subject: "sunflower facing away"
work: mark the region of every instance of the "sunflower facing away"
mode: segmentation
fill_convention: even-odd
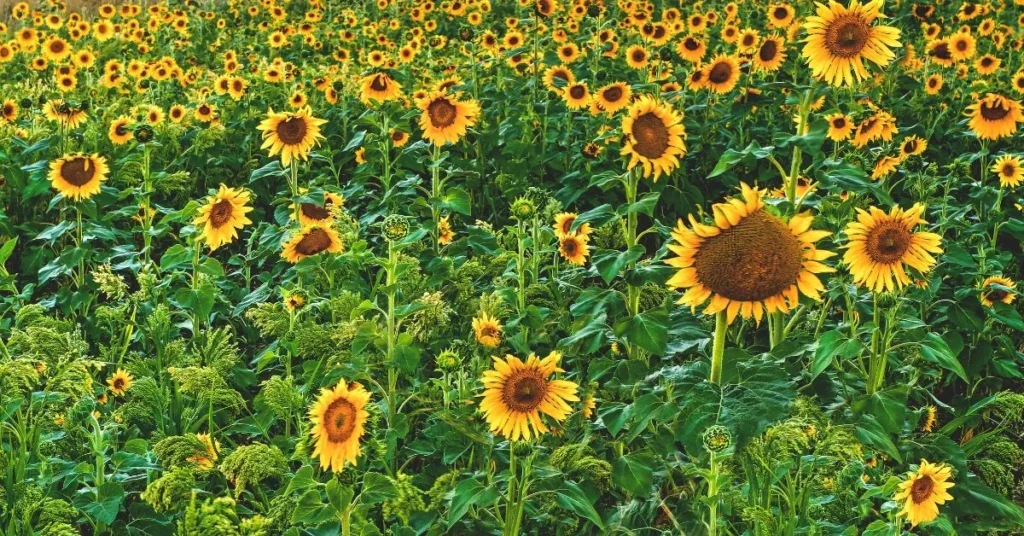
[[[479,343],[486,347],[491,348],[497,347],[501,340],[502,331],[502,327],[499,321],[484,311],[480,316],[473,319],[472,324],[476,339]]]
[[[725,311],[729,324],[739,315],[759,322],[765,312],[787,312],[798,304],[800,293],[818,301],[824,286],[815,274],[836,271],[822,262],[836,253],[816,248],[814,243],[830,235],[828,231],[810,230],[813,216],[807,213],[795,215],[788,224],[766,210],[759,191],[741,182],[741,196],[713,206],[714,225],[701,224],[691,215],[689,229],[680,220],[671,234],[676,243],[668,246],[677,256],[665,262],[679,270],[667,283],[672,289],[687,289],[678,302],[693,309],[710,299],[705,315]]]
[[[876,207],[871,207],[870,212],[858,208],[858,219],[847,225],[845,232],[849,240],[844,258],[855,283],[866,287],[874,292],[891,291],[909,284],[911,280],[906,273],[905,266],[909,266],[922,273],[929,271],[935,264],[937,260],[931,255],[941,253],[941,237],[933,232],[913,232],[916,225],[928,223],[921,217],[925,206],[918,204],[907,210],[895,207],[887,214]]]
[[[434,92],[419,100],[417,104],[422,113],[418,121],[425,138],[434,144],[440,146],[448,142],[455,143],[466,134],[467,128],[474,125],[480,113],[480,106],[473,100],[460,101],[444,92]]]
[[[291,263],[295,263],[304,258],[322,253],[341,253],[344,249],[343,241],[336,231],[330,226],[323,226],[315,224],[301,230],[293,235],[285,244],[282,253],[282,257]]]
[[[932,521],[938,517],[938,506],[953,499],[948,490],[954,486],[954,482],[949,482],[951,475],[951,468],[942,464],[931,464],[923,459],[918,470],[909,474],[906,480],[899,484],[899,490],[893,498],[898,502],[903,502],[903,507],[899,514],[906,517],[914,528],[921,523]]]
[[[969,125],[979,138],[993,140],[1012,135],[1017,131],[1017,123],[1024,122],[1024,114],[1020,103],[1010,98],[998,94],[988,93],[987,95],[968,107],[964,114],[970,117]]]
[[[293,159],[306,160],[311,150],[323,137],[320,127],[327,121],[313,117],[310,108],[306,107],[292,112],[275,113],[271,108],[268,115],[257,127],[262,133],[264,141],[260,149],[268,149],[271,157],[281,153],[282,166],[289,166]]]
[[[77,153],[57,159],[50,164],[49,180],[54,188],[66,198],[76,201],[85,200],[100,192],[101,185],[107,178],[109,170],[105,158],[96,154],[88,155],[81,153]]]
[[[359,440],[365,431],[364,427],[369,413],[364,409],[370,398],[370,394],[361,384],[354,382],[350,384],[343,379],[333,388],[322,389],[318,398],[310,409],[309,416],[312,427],[311,433],[314,444],[313,458],[319,456],[321,469],[329,468],[335,472],[341,472],[347,462],[355,466],[360,450]]]
[[[134,379],[126,370],[118,368],[111,377],[107,379],[107,383],[112,394],[119,397],[123,396],[131,386]]]
[[[629,170],[642,164],[644,177],[652,177],[655,183],[662,173],[669,174],[679,165],[679,157],[685,155],[686,147],[684,141],[686,134],[681,115],[667,104],[660,104],[651,97],[646,96],[641,98],[630,107],[628,112],[623,118],[622,128],[624,135],[624,144],[620,154],[630,157]]]
[[[828,6],[817,2],[817,15],[808,17],[804,27],[807,32],[803,54],[812,70],[813,76],[826,81],[833,86],[851,85],[855,79],[860,82],[869,76],[863,60],[867,59],[881,67],[887,66],[896,56],[890,47],[900,47],[900,29],[882,25],[872,26],[874,20],[885,17],[881,12],[884,0],[875,0],[862,4],[857,0],[852,0],[848,8],[832,0]]]
[[[1017,296],[1013,293],[1016,289],[1016,283],[1008,278],[997,276],[991,276],[982,281],[981,288],[980,300],[986,307],[991,307],[997,302],[1007,304],[1011,304]],[[1006,288],[999,288],[995,285]]]
[[[577,394],[578,385],[571,381],[550,379],[552,374],[563,371],[558,365],[563,354],[553,350],[544,360],[532,354],[524,362],[515,356],[508,355],[504,358],[494,357],[494,368],[484,372],[481,380],[485,388],[480,405],[482,411],[492,433],[499,433],[511,441],[528,440],[533,436],[538,437],[549,430],[542,421],[542,413],[557,421],[562,421],[571,414],[572,410],[568,403],[579,401]]]
[[[208,203],[200,208],[193,224],[201,230],[200,239],[208,244],[212,252],[222,245],[229,244],[238,237],[238,231],[251,223],[246,214],[254,209],[248,205],[250,198],[250,193],[243,189],[234,189],[221,184],[219,191],[208,199]]]

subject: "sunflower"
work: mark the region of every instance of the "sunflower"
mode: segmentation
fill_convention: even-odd
[[[376,73],[363,78],[361,83],[360,100],[365,104],[369,104],[373,101],[384,102],[400,98],[402,89],[400,84],[391,78],[385,73]]]
[[[568,86],[563,90],[562,94],[568,108],[572,110],[580,110],[586,108],[591,98],[589,91],[585,82],[578,82]]]
[[[854,80],[861,81],[868,77],[868,72],[863,63],[865,59],[881,67],[887,66],[896,56],[889,47],[900,47],[900,29],[883,25],[871,26],[875,20],[884,17],[881,12],[884,0],[872,0],[862,5],[858,0],[852,0],[848,8],[832,0],[828,7],[817,2],[817,15],[808,17],[804,27],[808,34],[804,41],[803,55],[811,68],[813,76],[835,86],[852,84]]]
[[[237,238],[239,230],[252,223],[246,214],[254,209],[248,205],[250,198],[250,194],[247,190],[230,188],[222,183],[217,193],[209,197],[206,205],[200,207],[197,216],[192,223],[202,231],[198,238],[207,243],[212,251],[223,245],[229,244]]]
[[[551,67],[545,71],[544,78],[544,82],[546,87],[553,91],[560,91],[565,87],[575,82],[575,77],[571,70],[565,66],[560,65]],[[437,91],[443,91],[447,88],[439,87]]]
[[[917,136],[913,135],[907,137],[902,141],[900,146],[901,156],[904,158],[914,155],[921,155],[927,148],[927,141]]]
[[[350,384],[343,379],[333,389],[324,387],[309,411],[309,418],[312,425],[311,434],[314,445],[313,457],[319,456],[321,468],[341,472],[347,462],[355,466],[361,450],[359,440],[365,432],[364,426],[369,415],[365,409],[371,395],[361,384],[354,382]]]
[[[185,460],[196,464],[199,469],[208,470],[214,468],[214,463],[218,458],[218,452],[220,449],[220,442],[212,439],[209,433],[197,433],[196,438],[205,446],[204,451],[198,452]]]
[[[876,162],[871,175],[871,179],[876,180],[883,178],[897,169],[898,165],[903,161],[901,157],[883,156]]]
[[[703,67],[703,78],[707,87],[720,94],[727,93],[733,89],[739,80],[740,74],[740,68],[739,63],[735,57],[722,54],[717,56]]]
[[[316,203],[306,202],[300,203],[298,211],[295,210],[295,204],[290,205],[289,216],[294,221],[296,212],[298,212],[300,227],[305,227],[313,225],[329,225],[333,220],[332,204],[326,200],[326,193],[325,196],[325,203],[322,205]],[[306,189],[301,189],[301,193],[305,193]]]
[[[0,107],[0,120],[7,122],[12,122],[17,119],[18,111],[18,105],[12,100],[5,100]]]
[[[404,131],[397,129],[391,129],[390,136],[393,146],[397,148],[405,146],[408,142],[410,137],[408,133]]]
[[[1015,73],[1012,78],[1012,85],[1015,92],[1020,94],[1024,94],[1024,68]]]
[[[650,54],[642,45],[633,45],[627,48],[626,55],[627,64],[630,68],[637,69],[641,69],[647,66],[650,59]]]
[[[997,302],[1005,304],[1011,304],[1015,298],[1016,283],[1008,278],[997,276],[990,276],[983,281],[981,285],[980,301],[987,307],[991,307]]]
[[[216,111],[215,105],[207,103],[202,103],[195,108],[195,115],[196,119],[202,122],[210,122],[215,117]]]
[[[474,100],[459,101],[443,92],[434,92],[416,102],[422,112],[419,121],[425,139],[439,146],[443,145],[448,142],[455,143],[466,134],[468,127],[475,125],[480,112],[480,107]]]
[[[553,229],[557,238],[560,238],[571,235],[577,235],[588,236],[591,232],[591,227],[589,223],[583,223],[573,232],[572,227],[578,217],[577,213],[564,212],[556,214]]]
[[[768,8],[768,17],[770,27],[774,29],[781,29],[789,27],[794,19],[794,11],[792,7],[787,4],[771,4]]]
[[[689,34],[679,41],[676,46],[677,53],[685,60],[694,63],[699,63],[705,54],[707,50],[706,44],[699,38]]]
[[[946,39],[937,39],[929,42],[926,46],[925,51],[931,62],[944,67],[949,67],[955,64],[956,60],[950,42]]]
[[[311,150],[323,137],[320,127],[327,121],[313,117],[310,108],[306,107],[292,112],[275,113],[271,108],[266,118],[256,127],[262,132],[263,142],[261,149],[269,149],[269,155],[272,157],[280,153],[283,166],[289,166],[293,159],[306,160]]]
[[[108,131],[108,136],[112,143],[116,145],[122,145],[133,139],[134,135],[132,130],[129,127],[131,120],[125,116],[121,116],[112,121]]]
[[[938,506],[954,499],[947,491],[955,485],[950,481],[951,476],[951,468],[942,464],[932,464],[922,459],[919,469],[915,472],[909,473],[907,479],[899,484],[899,490],[894,497],[895,502],[903,502],[903,507],[899,514],[906,517],[914,528],[921,523],[932,521],[938,517]]]
[[[986,54],[976,60],[974,66],[977,72],[982,75],[989,75],[996,72],[1001,64],[1001,60],[998,58],[990,54]]]
[[[943,77],[939,74],[932,74],[926,79],[925,86],[925,90],[927,94],[931,95],[935,95],[942,89],[943,85]]]
[[[541,413],[559,422],[565,420],[573,411],[567,402],[578,402],[578,385],[571,381],[550,379],[552,374],[563,371],[558,365],[562,354],[554,350],[542,360],[532,353],[525,362],[509,354],[504,358],[494,357],[494,368],[484,372],[481,380],[485,388],[479,405],[492,433],[499,433],[511,441],[528,440],[533,436],[537,437],[548,431],[542,419]]]
[[[119,397],[123,396],[131,386],[134,379],[132,375],[128,373],[123,369],[118,368],[115,372],[114,375],[107,379],[107,383],[112,394]]]
[[[90,155],[79,153],[57,159],[50,164],[49,180],[54,188],[66,198],[78,201],[87,199],[100,192],[101,185],[107,178],[109,170],[105,158],[96,154]]]
[[[818,249],[814,243],[830,235],[828,231],[810,230],[814,217],[809,213],[797,214],[787,224],[766,210],[759,191],[741,182],[741,196],[713,206],[714,225],[701,224],[691,215],[688,229],[680,219],[671,235],[676,243],[667,247],[678,256],[665,261],[679,271],[666,283],[672,289],[687,289],[678,302],[694,309],[711,298],[705,314],[725,313],[730,324],[738,314],[759,322],[765,312],[786,312],[797,305],[801,293],[817,301],[824,286],[815,274],[833,272],[833,268],[819,262],[834,256],[834,252]]]
[[[601,109],[610,114],[615,112],[628,106],[632,95],[632,91],[629,85],[622,82],[614,82],[599,89],[594,95],[594,99]]]
[[[587,235],[571,234],[559,238],[559,253],[566,261],[579,266],[584,265],[590,253]]]
[[[660,104],[651,97],[645,96],[634,103],[623,118],[622,128],[624,135],[624,144],[620,154],[630,155],[629,170],[639,165],[643,165],[644,177],[649,177],[653,174],[655,183],[662,173],[671,173],[679,164],[679,157],[686,154],[686,146],[684,142],[686,135],[681,116],[669,104]]]
[[[971,130],[975,132],[979,138],[994,140],[1014,134],[1017,130],[1017,123],[1024,122],[1024,116],[1020,103],[1010,98],[994,93],[988,93],[985,97],[981,98],[967,108],[965,114],[971,117],[969,124]]]
[[[60,62],[70,56],[72,52],[70,45],[62,38],[55,36],[50,36],[43,44],[42,51],[45,58],[49,61],[56,62]]]
[[[845,114],[839,112],[825,116],[829,125],[827,133],[827,137],[835,142],[839,142],[848,139],[853,129],[853,121]]]
[[[1018,187],[1024,180],[1024,161],[1021,157],[1010,155],[1000,155],[990,169],[990,171],[998,175],[1001,187]]]
[[[966,31],[961,31],[949,38],[950,50],[953,60],[957,61],[971,58],[976,54],[977,50],[976,40],[973,35]]]
[[[472,324],[477,342],[486,347],[491,348],[497,347],[500,344],[502,332],[502,327],[499,321],[484,311],[480,316],[473,319]]]
[[[874,206],[868,211],[857,208],[858,218],[846,226],[845,233],[849,240],[844,258],[855,283],[866,287],[874,292],[891,291],[911,283],[911,279],[906,275],[905,266],[909,266],[922,273],[928,272],[935,265],[936,259],[931,255],[941,253],[941,236],[928,232],[913,232],[916,225],[928,223],[920,217],[924,210],[924,205],[916,204],[907,211],[894,206],[888,214]]]
[[[438,238],[438,244],[443,245],[448,245],[453,241],[455,234],[450,223],[448,215],[439,219],[437,226]]]
[[[343,241],[337,232],[330,226],[314,224],[308,227],[303,228],[292,236],[283,246],[282,257],[291,263],[295,263],[304,258],[322,253],[341,253],[344,249]]]
[[[767,72],[773,72],[778,70],[782,65],[786,59],[786,54],[784,46],[785,41],[782,37],[776,36],[767,36],[761,43],[753,57],[753,65],[759,70]]]

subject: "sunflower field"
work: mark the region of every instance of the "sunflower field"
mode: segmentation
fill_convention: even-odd
[[[0,536],[667,535],[1024,535],[1024,247],[1024,0],[706,0],[177,0],[64,5],[64,1],[0,2]]]

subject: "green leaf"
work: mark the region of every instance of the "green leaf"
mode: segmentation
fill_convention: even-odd
[[[2,273],[3,268],[3,264],[8,260],[14,249],[16,245],[18,240],[17,236],[7,240],[0,249],[0,273]]]
[[[904,386],[874,393],[868,400],[868,410],[889,434],[899,435],[903,430],[907,409],[908,389]]]
[[[1021,315],[1014,306],[1000,302],[995,302],[992,307],[987,307],[986,310],[989,316],[995,320],[1009,327],[1019,331],[1024,331],[1024,320]]]
[[[359,496],[361,504],[377,504],[387,500],[397,498],[399,494],[398,490],[394,484],[385,476],[381,474],[372,472],[368,472],[364,477],[362,490]]]
[[[574,221],[571,230],[575,231],[585,223],[590,223],[592,227],[599,227],[619,217],[614,208],[609,204],[605,204],[580,214]]]
[[[942,337],[935,333],[929,333],[920,343],[923,357],[954,373],[966,382],[970,382],[962,365],[947,343]]]
[[[458,187],[449,189],[441,198],[436,200],[436,206],[441,209],[459,213],[465,215],[471,215],[471,199],[469,193]]]
[[[851,339],[838,330],[833,330],[823,334],[817,342],[814,358],[810,371],[812,380],[827,369],[835,357],[848,358],[856,356],[864,346],[859,339]]]
[[[665,309],[656,309],[637,315],[630,319],[628,324],[622,335],[629,343],[637,345],[652,354],[662,354],[666,349],[669,337],[669,315]]]
[[[854,431],[856,436],[861,442],[884,452],[888,454],[896,460],[902,463],[902,457],[899,451],[891,439],[889,435],[875,417],[869,414],[863,414],[859,422]]]
[[[646,250],[642,245],[635,245],[625,251],[611,250],[599,250],[592,254],[591,260],[594,268],[602,278],[606,284],[610,284],[625,266],[638,260],[645,254]]]
[[[295,474],[289,482],[288,486],[286,487],[285,494],[292,494],[293,492],[302,491],[318,484],[318,482],[314,479],[312,466],[308,465],[303,465]]]
[[[117,482],[107,482],[100,486],[95,494],[86,490],[74,498],[74,505],[87,514],[90,518],[107,525],[112,524],[116,518],[125,495],[124,488]]]
[[[616,402],[607,402],[601,404],[598,409],[598,413],[606,429],[614,437],[621,431],[624,426],[632,417],[632,406]]]
[[[654,482],[653,456],[641,454],[637,455],[627,455],[619,457],[613,465],[612,478],[613,482],[626,491],[641,497],[647,497],[650,493]]]
[[[299,523],[313,525],[317,525],[336,518],[336,514],[332,508],[325,507],[319,488],[308,490],[301,496],[292,513],[291,519],[292,523]]]
[[[343,484],[334,477],[326,485],[326,493],[328,501],[334,510],[337,516],[341,517],[348,508],[353,499],[354,493],[350,486]]]
[[[1011,528],[1019,528],[1024,526],[1024,510],[984,483],[980,478],[973,474],[968,474],[963,478],[949,491],[955,500],[948,503],[949,513],[959,516],[965,516],[975,518],[994,518],[1007,522],[1002,527]]]
[[[472,505],[489,505],[493,503],[499,495],[499,490],[493,486],[485,486],[476,479],[470,478],[459,483],[455,488],[452,493],[451,505],[448,512],[447,521],[448,526],[451,526],[464,516]]]
[[[591,521],[600,529],[604,529],[603,521],[590,500],[584,492],[578,485],[571,481],[566,480],[562,482],[562,487],[556,491],[556,500],[559,505],[566,509],[571,511],[576,514]]]
[[[710,178],[718,176],[742,161],[747,160],[751,161],[766,158],[771,155],[774,150],[773,146],[761,147],[757,141],[753,141],[747,147],[740,151],[732,149],[727,149],[720,157],[717,164],[708,176]]]

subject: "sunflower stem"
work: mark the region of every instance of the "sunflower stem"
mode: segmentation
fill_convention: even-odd
[[[716,315],[715,329],[709,381],[715,384],[720,384],[721,380],[725,345],[726,335],[728,328],[727,316],[725,311],[719,311]]]

